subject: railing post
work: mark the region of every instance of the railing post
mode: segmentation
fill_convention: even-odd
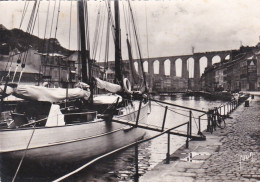
[[[207,125],[207,132],[210,132],[210,110],[208,110],[207,117],[208,122]]]
[[[201,116],[199,116],[198,121],[199,125],[199,129],[198,134],[201,134]]]
[[[226,103],[224,106],[224,116],[226,116]]]
[[[166,160],[166,164],[169,164],[170,162],[170,133],[168,133],[168,142],[167,149]]]
[[[137,128],[138,124],[140,113],[142,103],[142,99],[141,98],[139,105],[139,107],[136,120],[136,126]]]
[[[189,148],[189,135],[190,131],[189,133],[190,125],[189,127],[190,123],[188,121],[187,126],[187,133],[186,144],[186,148]]]
[[[192,136],[192,111],[190,110],[189,118],[190,122],[190,136]]]
[[[167,105],[165,108],[165,111],[163,121],[162,127],[161,131],[165,130],[164,129],[166,118],[168,107]]]

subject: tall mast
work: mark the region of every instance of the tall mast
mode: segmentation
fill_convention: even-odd
[[[87,58],[86,43],[85,30],[84,9],[83,4],[83,0],[78,0],[78,12],[79,24],[80,40],[81,51],[80,52],[81,56],[82,68],[82,80],[84,83],[88,83],[87,68]]]
[[[119,7],[118,0],[114,0],[114,4],[115,18],[115,83],[122,85],[123,84],[122,82],[123,78],[122,80],[121,62],[121,47],[120,30],[120,20]]]

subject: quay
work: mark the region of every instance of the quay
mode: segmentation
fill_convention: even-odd
[[[212,133],[207,132],[203,132],[206,136],[206,141],[189,141],[189,149],[183,146],[170,156],[170,164],[168,164],[164,161],[159,164],[153,169],[140,178],[139,181],[144,182],[152,181],[155,182],[159,181],[168,182],[180,182],[184,181],[187,182],[194,181],[198,182],[219,181],[260,181],[260,117],[259,113],[260,107],[260,96],[255,96],[254,99],[249,99],[249,107],[247,107],[243,104],[238,107],[230,116],[226,121],[227,125],[226,129],[218,129]]]

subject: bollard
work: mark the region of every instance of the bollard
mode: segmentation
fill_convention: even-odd
[[[226,105],[224,105],[224,116],[226,116]]]
[[[249,100],[246,100],[245,103],[245,107],[249,107]]]
[[[254,99],[254,95],[251,95],[251,99]]]

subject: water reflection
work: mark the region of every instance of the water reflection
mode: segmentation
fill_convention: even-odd
[[[88,181],[92,182],[107,181],[139,181],[140,176],[141,176],[160,162],[165,160],[167,151],[167,135],[163,135],[151,141],[143,143],[137,146],[131,147],[108,157],[99,161],[69,178],[64,181]],[[218,101],[211,102],[199,97],[188,97],[178,93],[176,96],[156,97],[156,99],[164,99],[164,101],[188,107],[204,110],[218,106],[222,103]],[[75,167],[52,176],[49,172],[44,172],[40,170],[34,169],[37,172],[27,174],[23,172],[19,173],[17,181],[50,181],[64,175],[69,171],[75,170],[77,168]],[[166,119],[165,127],[168,128],[175,126],[188,121],[189,111],[179,108],[173,107],[169,107],[168,113]],[[152,111],[148,118],[149,124],[158,126],[162,126],[162,120],[164,113],[164,108],[159,104],[153,101],[152,106]],[[172,153],[182,146],[187,138],[170,135],[170,151]],[[207,124],[205,118],[201,117],[201,127],[202,131],[205,129]],[[198,120],[195,120],[193,127],[193,131],[195,134],[198,130]],[[147,131],[145,137],[148,138],[157,134],[157,132]],[[198,118],[201,113],[192,112],[194,118]],[[186,125],[177,130],[180,131],[186,131]],[[59,166],[57,168],[63,168],[63,166]],[[2,180],[3,181],[11,181],[9,180]],[[49,170],[55,170],[54,168]],[[85,161],[82,161],[83,164]]]

